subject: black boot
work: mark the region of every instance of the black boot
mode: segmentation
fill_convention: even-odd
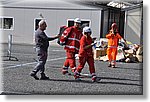
[[[115,65],[112,65],[112,68],[116,68]]]
[[[111,67],[113,65],[109,64],[108,67]]]
[[[30,75],[32,77],[36,80],[39,80],[39,78],[37,77],[35,72],[31,72]]]
[[[49,76],[48,78],[44,73],[41,73],[41,77],[40,80],[49,80]]]

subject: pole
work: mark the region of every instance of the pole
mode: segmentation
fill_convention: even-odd
[[[141,30],[140,34],[141,32],[140,37],[140,44],[143,45],[143,4],[141,4]]]
[[[8,39],[8,53],[9,61],[11,59],[11,55],[12,45],[12,36],[13,35],[9,34]]]

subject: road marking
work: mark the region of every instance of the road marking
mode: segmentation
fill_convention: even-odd
[[[27,63],[15,65],[6,67],[2,68],[4,69],[15,68],[29,65],[36,64],[38,62],[29,62],[31,63]],[[67,58],[65,57],[59,57],[61,58],[56,58],[47,60],[47,62],[55,61]],[[137,77],[138,75],[138,77],[142,75],[136,74],[124,74],[120,73],[121,75],[123,75],[136,76]],[[108,72],[100,72],[103,74],[112,74],[114,73]],[[57,68],[52,68],[55,69],[59,69]],[[119,74],[119,73],[118,73],[118,74]]]
[[[31,55],[35,54],[36,56],[36,53],[25,54],[19,53],[15,53],[13,52],[14,55],[20,54],[24,55],[28,55],[26,56]]]
[[[6,69],[13,68],[20,67],[28,65],[36,64],[38,62],[29,62],[31,63],[18,64],[19,65],[9,66],[2,69]],[[59,57],[61,58],[56,58],[47,60],[47,62],[59,60],[67,58],[65,57]]]
[[[50,51],[59,52],[66,52],[63,50],[52,50]]]

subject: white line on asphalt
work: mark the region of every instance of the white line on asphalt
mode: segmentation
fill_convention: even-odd
[[[35,54],[36,56],[36,53],[32,53],[28,54],[17,53],[13,52],[14,55],[20,54],[23,55],[28,55],[26,56],[31,55]]]
[[[36,64],[38,62],[32,62],[28,63],[20,64],[17,65],[5,67],[3,69],[13,68],[20,67],[28,65]],[[55,60],[65,59],[67,57],[61,57],[59,58],[58,58],[47,60],[48,62],[51,61],[57,61]]]
[[[31,62],[29,63],[19,64],[17,65],[5,67],[3,69],[15,68],[29,65],[36,64],[38,62]],[[49,62],[59,60],[67,58],[65,57],[59,57],[61,58],[56,58],[47,60],[47,62]],[[123,75],[136,76],[140,76],[142,75],[134,74],[125,74]],[[105,74],[105,73],[109,74],[107,73],[112,74],[111,72],[110,72],[100,72]],[[52,68],[55,69],[59,69],[57,68]],[[118,74],[119,74],[119,73],[118,72]],[[122,76],[122,73],[121,74]]]
[[[59,52],[66,52],[63,50],[52,50],[50,51]]]

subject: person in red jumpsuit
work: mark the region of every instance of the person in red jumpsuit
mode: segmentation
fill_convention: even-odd
[[[109,34],[106,35],[107,40],[108,38],[108,42],[107,55],[109,60],[109,64],[108,67],[113,67],[114,69],[116,65],[116,61],[117,51],[118,43],[119,39],[123,39],[126,44],[126,40],[124,39],[119,35],[116,23],[113,23],[111,26],[111,31],[110,29]]]
[[[96,78],[95,69],[94,62],[93,53],[92,46],[94,45],[93,40],[90,35],[91,35],[92,31],[91,31],[90,27],[84,27],[83,30],[83,35],[80,41],[79,57],[79,64],[75,71],[74,76],[76,80],[81,80],[79,77],[82,70],[83,69],[86,62],[88,63],[89,67],[90,74],[92,75],[92,81],[95,82],[97,77]]]
[[[75,19],[74,20],[74,26],[69,27],[65,30],[60,39],[60,43],[63,43],[61,44],[65,43],[65,47],[64,48],[66,51],[66,55],[67,57],[64,63],[62,70],[62,74],[64,74],[68,73],[68,67],[69,69],[69,66],[74,74],[75,69],[76,69],[75,54],[78,54],[80,44],[79,42],[82,36],[82,33],[80,29],[79,29],[81,22],[82,21],[78,18],[77,18]]]

